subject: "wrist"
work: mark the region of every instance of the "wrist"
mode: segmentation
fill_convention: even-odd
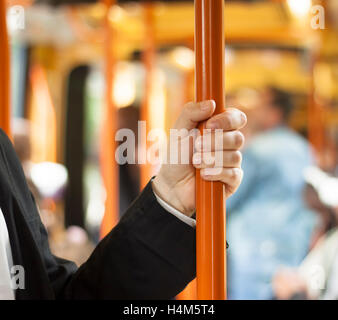
[[[153,189],[157,196],[167,203],[169,205],[190,218],[193,214],[194,212],[195,211],[185,207],[177,193],[175,186],[167,182],[167,178],[166,180],[160,173],[152,182],[152,185]]]

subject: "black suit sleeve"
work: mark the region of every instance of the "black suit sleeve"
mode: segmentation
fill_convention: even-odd
[[[195,230],[166,211],[159,205],[153,193],[150,182],[138,199],[135,200],[119,223],[99,244],[87,262],[80,267],[76,272],[69,277],[63,286],[58,283],[58,273],[72,273],[72,268],[67,271],[67,264],[58,259],[59,267],[53,270],[50,276],[57,297],[68,299],[170,299],[180,292],[195,276]]]
[[[99,244],[89,259],[69,280],[62,292],[63,298],[132,299],[168,299],[173,297],[183,289],[195,276],[195,230],[164,210],[158,203],[149,184],[137,200],[136,199],[119,223]]]
[[[74,263],[53,256],[49,247],[47,233],[41,221],[36,206],[29,190],[19,161],[10,142],[4,133],[0,128],[0,192],[0,205],[5,209],[9,230],[11,235],[11,244],[15,263],[24,265],[26,272],[26,290],[17,290],[16,299],[163,299],[170,299],[180,292],[195,276],[195,230],[166,211],[158,204],[150,183],[130,207],[116,227],[101,241],[88,260],[78,270]]]

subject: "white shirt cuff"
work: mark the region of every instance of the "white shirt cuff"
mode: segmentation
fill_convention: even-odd
[[[194,228],[196,227],[196,220],[189,217],[185,215],[176,209],[171,206],[157,195],[153,189],[153,192],[159,204],[167,211],[176,217],[183,222]]]

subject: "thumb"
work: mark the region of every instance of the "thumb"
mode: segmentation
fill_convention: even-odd
[[[174,127],[176,129],[185,129],[189,130],[193,129],[197,126],[199,122],[206,120],[212,116],[216,108],[216,104],[214,100],[207,100],[200,102],[190,102],[185,105]]]

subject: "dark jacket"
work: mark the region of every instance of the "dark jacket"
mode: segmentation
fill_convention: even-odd
[[[78,269],[74,263],[53,256],[49,249],[47,233],[41,222],[36,205],[27,185],[22,168],[10,142],[4,132],[0,129],[0,206],[3,212],[8,228],[14,264],[23,266],[25,270],[25,289],[16,289],[16,299],[168,299],[173,297],[183,289],[195,276],[195,230],[164,210],[158,203],[149,183],[140,196],[135,200],[117,226],[101,241],[88,260]]]

